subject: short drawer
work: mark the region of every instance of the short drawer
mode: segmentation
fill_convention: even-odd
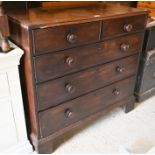
[[[46,82],[42,84],[37,85],[36,89],[37,93],[38,103],[38,111],[43,110],[47,108],[55,106],[69,100],[80,96],[91,91],[104,87],[106,85],[111,84],[111,83],[133,75],[136,73],[136,70],[138,62],[138,54],[135,55],[121,60],[110,63],[93,68],[67,76],[52,81]]]
[[[140,16],[135,16],[120,18],[115,19],[105,20],[102,25],[103,25],[102,28],[102,39],[109,37],[115,36],[116,35],[127,34],[131,32],[141,31],[144,30],[146,22],[146,15],[138,15]]]
[[[124,37],[120,37],[115,39],[105,41],[101,43],[97,43],[92,45],[85,46],[72,49],[45,55],[35,57],[34,61],[35,67],[36,81],[37,83],[42,82],[56,78],[84,69],[100,64],[120,58],[134,54],[140,51],[141,51],[141,49],[143,38],[143,33],[136,33],[138,34],[129,35]]]
[[[34,50],[35,55],[44,53],[51,52],[68,48],[73,47],[79,45],[90,43],[94,42],[99,41],[100,32],[101,26],[100,22],[92,22],[90,23],[78,24],[74,25],[64,26],[60,26],[49,28],[48,28],[33,30],[33,37],[35,49]]]
[[[130,78],[122,81],[111,85],[102,89],[98,90],[86,95],[73,100],[51,109],[39,113],[40,130],[42,138],[43,137],[45,137],[61,129],[70,125],[71,124],[81,120],[82,119],[96,112],[100,111],[106,107],[119,101],[120,101],[126,97],[133,95],[135,80],[135,76]]]

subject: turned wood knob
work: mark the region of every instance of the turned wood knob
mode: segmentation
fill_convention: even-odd
[[[68,66],[72,66],[74,62],[74,59],[71,57],[67,57],[65,61],[66,62]]]
[[[66,109],[65,111],[65,115],[68,119],[69,118],[73,116],[73,112],[69,109]]]
[[[124,27],[124,31],[129,32],[131,32],[133,28],[132,24],[125,24]]]
[[[118,89],[114,89],[113,92],[114,95],[116,96],[120,95],[120,90]]]
[[[118,66],[117,68],[116,66],[116,71],[120,73],[121,73],[125,71],[125,68],[120,66]]]
[[[68,34],[67,37],[67,41],[70,43],[75,43],[77,40],[77,36],[73,34]]]
[[[75,91],[75,87],[73,85],[69,84],[66,85],[66,90],[70,93],[74,93]]]
[[[128,44],[121,44],[121,46],[120,47],[122,51],[127,51],[130,47],[130,45]]]

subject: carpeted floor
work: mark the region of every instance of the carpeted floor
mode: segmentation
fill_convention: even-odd
[[[81,127],[72,131],[68,133],[62,138],[58,140],[55,146],[55,154],[60,153],[66,153],[64,154],[73,153],[81,153],[85,154],[90,153],[97,153],[95,154],[104,153],[121,153],[122,148],[126,148],[130,153],[145,153],[155,146],[155,97],[153,97],[148,100],[140,104],[137,104],[136,108],[131,112],[126,115],[120,107],[112,111],[108,114],[100,118],[93,122],[89,122]]]

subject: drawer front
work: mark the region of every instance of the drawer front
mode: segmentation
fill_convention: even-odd
[[[37,56],[34,60],[35,66],[36,80],[38,83],[59,77],[84,69],[113,60],[127,56],[131,55],[140,51],[143,39],[143,33],[138,33],[136,34],[105,41],[104,42],[77,48],[72,49],[45,55],[41,56]]]
[[[93,22],[89,23],[80,24],[65,26],[41,29],[34,30],[33,33],[34,40],[35,50],[34,49],[36,55],[39,54],[56,51],[72,47],[79,45],[85,44],[93,42],[99,41],[100,31],[100,22]]]
[[[50,107],[55,106],[71,99],[72,99],[96,89],[101,88],[113,82],[135,74],[138,62],[138,56],[136,53],[136,55],[125,58],[124,59],[103,65],[81,72],[51,81],[41,84],[37,86],[38,106],[38,110],[43,110]]]
[[[141,31],[144,30],[146,21],[146,16],[144,15],[138,15],[140,16],[136,16],[121,18],[113,19],[109,20],[105,20],[103,23],[102,30],[102,39],[113,36],[117,35],[126,34],[130,33],[131,32]]]
[[[96,112],[101,110],[106,107],[119,101],[126,97],[133,95],[134,86],[135,82],[135,76],[117,83],[115,83],[109,86],[91,93],[73,100],[56,107],[43,112],[39,113],[39,119],[42,137],[48,136],[49,135],[65,127],[69,126],[69,125],[78,121]]]

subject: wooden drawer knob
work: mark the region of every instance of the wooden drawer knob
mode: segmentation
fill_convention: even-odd
[[[125,71],[125,68],[120,66],[118,66],[117,68],[116,66],[116,71],[120,73],[121,73]]]
[[[121,48],[122,51],[128,51],[128,50],[130,47],[130,45],[128,44],[121,44],[120,48]]]
[[[75,87],[73,85],[69,84],[66,85],[66,90],[70,93],[74,93],[75,91]]]
[[[69,118],[73,116],[73,112],[69,109],[66,109],[65,111],[65,115],[68,119]]]
[[[74,62],[74,59],[71,57],[67,57],[65,61],[66,62],[68,66],[72,66]]]
[[[120,90],[118,89],[114,89],[113,92],[114,95],[116,96],[120,95]]]
[[[77,36],[73,34],[68,34],[67,37],[67,41],[70,43],[76,43],[77,41]]]
[[[131,32],[133,28],[132,24],[125,24],[124,27],[124,31],[129,32]]]

